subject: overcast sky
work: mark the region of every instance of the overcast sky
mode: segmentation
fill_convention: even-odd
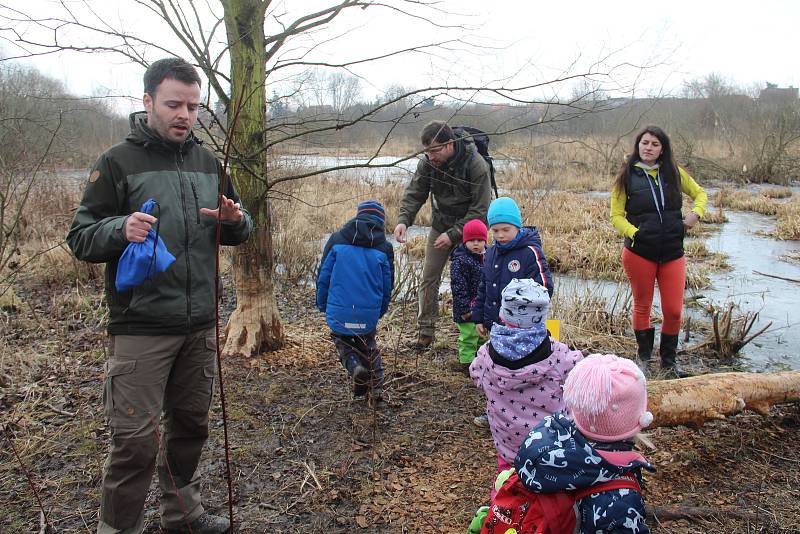
[[[607,1],[445,0],[440,4],[445,11],[431,17],[440,24],[467,26],[467,30],[433,28],[420,21],[390,14],[387,10],[358,9],[340,18],[327,32],[314,35],[316,59],[341,62],[426,42],[462,37],[482,51],[449,51],[435,55],[415,54],[378,65],[355,67],[352,72],[361,78],[362,93],[368,97],[381,93],[390,86],[419,87],[433,85],[483,85],[503,80],[505,85],[523,85],[553,79],[565,73],[612,72],[612,77],[602,79],[607,89],[635,87],[635,94],[678,94],[685,80],[716,73],[742,87],[763,87],[767,81],[781,86],[800,85],[800,2],[788,0],[728,1],[671,0],[659,2]],[[142,68],[119,56],[71,52],[29,59],[28,63],[65,82],[69,89],[81,95],[107,93],[140,97]],[[178,53],[185,53],[156,18],[130,0],[104,0],[89,2],[103,21],[164,45]],[[57,3],[50,0],[6,0],[6,5],[41,16],[57,13]],[[298,10],[331,3],[320,0],[293,0],[273,3],[276,15],[289,10],[288,21]],[[0,43],[5,57],[20,52],[7,42]],[[145,53],[148,61],[164,56],[163,52],[151,49]],[[88,43],[86,35],[75,30],[68,37]],[[118,108],[125,112],[138,105],[120,101]],[[570,88],[563,86],[547,90],[561,95]],[[73,0],[67,4],[74,7],[79,3]],[[218,3],[208,0],[215,10]]]

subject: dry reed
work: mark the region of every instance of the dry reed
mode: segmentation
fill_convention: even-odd
[[[777,239],[786,240],[800,240],[800,201],[797,197],[794,197],[788,202],[781,204],[777,214],[777,222],[773,234]]]
[[[754,192],[742,190],[735,190],[728,188],[723,188],[713,196],[713,203],[720,209],[724,208],[741,211],[752,211],[766,215],[776,215],[779,210],[779,204],[773,199],[776,197],[768,197],[761,192]]]

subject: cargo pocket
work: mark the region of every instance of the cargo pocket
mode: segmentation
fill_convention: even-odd
[[[204,393],[198,401],[202,405],[198,407],[204,411],[208,411],[213,397],[213,389],[215,377],[217,376],[216,367],[217,341],[215,336],[205,336],[205,346],[209,353],[209,359],[207,364],[203,366],[201,374],[201,383],[198,389]]]
[[[105,375],[103,397],[105,413],[106,417],[110,418],[115,415],[115,389],[114,382],[121,376],[133,373],[136,367],[136,360],[120,362],[112,361],[106,362],[104,366]]]

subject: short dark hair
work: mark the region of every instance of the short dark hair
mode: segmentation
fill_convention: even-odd
[[[157,86],[165,79],[174,79],[189,84],[196,83],[201,87],[201,79],[194,67],[182,58],[172,57],[158,60],[152,63],[147,69],[143,77],[144,85],[144,92],[153,97],[155,94]]]
[[[454,135],[450,126],[445,121],[432,121],[425,125],[421,133],[421,139],[423,146],[427,147],[433,144],[443,144],[454,139]]]

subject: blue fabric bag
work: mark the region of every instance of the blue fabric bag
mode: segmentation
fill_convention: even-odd
[[[151,228],[142,243],[129,243],[123,253],[118,264],[115,283],[117,291],[121,292],[130,290],[142,284],[145,280],[150,279],[166,270],[175,261],[175,257],[170,253],[157,231]],[[156,201],[151,198],[144,202],[139,212],[150,214],[155,206],[160,207]]]

